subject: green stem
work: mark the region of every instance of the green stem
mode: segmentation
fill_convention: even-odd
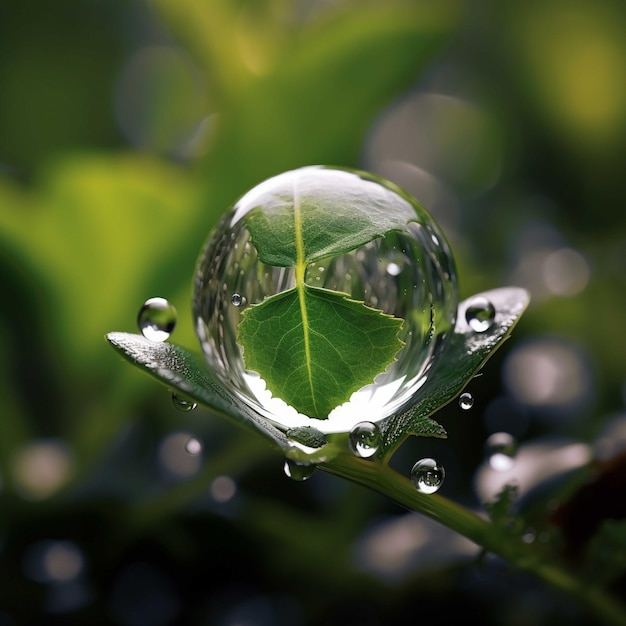
[[[607,625],[626,626],[626,608],[603,590],[580,580],[556,564],[546,563],[536,549],[497,526],[459,505],[437,494],[427,495],[419,493],[409,480],[384,463],[361,459],[351,454],[341,453],[328,462],[319,466],[323,470],[365,486],[389,497],[408,509],[425,515],[471,540],[488,551],[500,556],[515,567],[530,572],[543,581],[566,593],[586,607],[597,618]]]

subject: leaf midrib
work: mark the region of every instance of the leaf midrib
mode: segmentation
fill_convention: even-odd
[[[317,412],[317,404],[314,391],[311,354],[310,351],[310,341],[308,319],[308,313],[306,305],[305,292],[305,277],[306,265],[303,236],[302,235],[302,216],[300,196],[296,176],[293,183],[294,225],[294,233],[296,252],[295,277],[295,283],[302,322],[304,348],[307,373],[307,378],[313,404]]]

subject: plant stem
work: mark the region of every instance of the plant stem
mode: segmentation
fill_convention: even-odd
[[[582,581],[558,565],[546,562],[535,548],[469,510],[437,494],[427,495],[418,492],[409,479],[395,471],[385,463],[361,459],[351,454],[340,453],[330,461],[319,466],[323,470],[370,488],[387,496],[408,509],[425,515],[471,540],[488,551],[498,555],[515,567],[530,572],[543,581],[571,596],[605,625],[626,626],[626,607],[614,599],[601,588]]]

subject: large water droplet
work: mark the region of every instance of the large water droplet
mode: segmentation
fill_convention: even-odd
[[[239,307],[242,305],[243,301],[243,297],[238,293],[234,293],[231,297],[231,302],[234,306]]]
[[[381,437],[378,425],[370,422],[360,422],[351,431],[349,437],[349,444],[352,451],[355,455],[364,458],[369,458],[375,455],[381,443]]]
[[[437,461],[431,458],[425,458],[415,463],[411,471],[411,479],[415,487],[420,493],[427,494],[432,494],[439,490],[444,481],[445,475],[445,470]]]
[[[441,349],[446,335],[454,329],[458,300],[454,262],[444,235],[431,216],[410,196],[398,192],[395,186],[368,174],[322,167],[306,167],[270,178],[245,194],[223,218],[208,240],[197,265],[193,305],[196,330],[211,371],[228,389],[260,415],[286,428],[312,426],[326,433],[347,432],[367,414],[369,421],[376,422],[409,407]],[[246,304],[252,306],[293,288],[296,281],[295,267],[290,265],[292,241],[287,238],[275,244],[285,247],[286,253],[261,255],[251,236],[251,223],[265,212],[270,216],[278,197],[285,212],[297,203],[303,223],[312,219],[307,212],[317,206],[336,207],[337,219],[363,223],[366,213],[396,215],[403,224],[363,244],[346,244],[337,254],[325,254],[311,262],[306,269],[304,281],[308,286],[342,293],[367,306],[404,321],[398,337],[405,343],[389,366],[320,419],[299,413],[281,398],[278,390],[269,388],[264,378],[246,368],[244,361],[245,352],[237,338],[244,307],[233,306],[232,294],[245,294]],[[319,359],[333,359],[337,356],[323,355]],[[293,202],[295,189],[299,202]]]
[[[166,298],[154,297],[145,301],[139,311],[137,321],[138,326],[144,337],[155,342],[162,342],[168,339],[176,326],[177,318],[177,313],[175,308]]]
[[[286,459],[284,465],[284,472],[286,476],[296,481],[304,481],[310,478],[314,472],[316,467],[315,464],[306,464],[297,462],[290,459]]]
[[[193,410],[198,406],[195,402],[186,399],[180,396],[175,393],[172,393],[172,402],[175,408],[180,411],[184,412],[188,412]]]
[[[467,392],[463,392],[459,397],[459,406],[464,410],[468,410],[472,408],[474,404],[474,398],[471,393]]]
[[[514,465],[517,448],[517,441],[511,434],[504,432],[497,432],[488,437],[485,444],[485,454],[492,469],[502,472],[507,471]]]
[[[492,326],[495,320],[495,309],[493,304],[486,298],[479,296],[474,298],[467,308],[465,314],[466,320],[469,326],[476,332],[485,332]]]

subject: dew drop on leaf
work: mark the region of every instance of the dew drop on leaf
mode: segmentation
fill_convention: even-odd
[[[242,305],[243,301],[243,300],[242,296],[238,293],[234,293],[231,297],[231,301],[232,305],[236,307],[240,307]]]
[[[186,399],[180,396],[175,393],[172,393],[172,402],[175,408],[180,411],[184,412],[188,412],[194,410],[198,405],[194,402]]]
[[[374,423],[408,408],[455,325],[458,300],[455,264],[445,236],[431,216],[417,201],[383,179],[361,172],[317,166],[286,172],[261,183],[239,199],[209,237],[198,261],[194,287],[193,314],[196,331],[210,369],[220,383],[258,414],[284,428],[312,426],[325,433],[350,432],[367,410],[368,419]]]
[[[466,320],[471,329],[477,332],[485,332],[492,326],[495,320],[495,309],[493,304],[486,298],[480,296],[471,301],[465,312]]]
[[[284,473],[289,478],[296,481],[305,481],[311,477],[315,470],[315,464],[307,464],[299,463],[290,459],[286,459],[284,465]]]
[[[369,458],[375,455],[380,445],[381,441],[380,429],[376,424],[369,422],[359,422],[351,431],[349,437],[349,444],[352,451],[355,455],[361,458]]]
[[[445,470],[437,461],[431,458],[424,458],[415,463],[411,471],[411,479],[414,486],[420,493],[427,494],[435,493],[443,484],[445,476]]]
[[[464,410],[468,410],[472,408],[474,404],[474,398],[471,393],[467,392],[463,392],[459,397],[459,404],[460,408]]]
[[[170,336],[174,330],[177,320],[177,313],[175,308],[167,299],[160,297],[154,297],[145,301],[139,311],[137,318],[137,324],[143,336],[151,341],[158,342],[166,341]]]
[[[515,457],[517,450],[517,441],[511,434],[504,432],[496,432],[488,437],[485,444],[485,454],[490,466],[493,470],[502,472],[510,470],[515,462]]]

